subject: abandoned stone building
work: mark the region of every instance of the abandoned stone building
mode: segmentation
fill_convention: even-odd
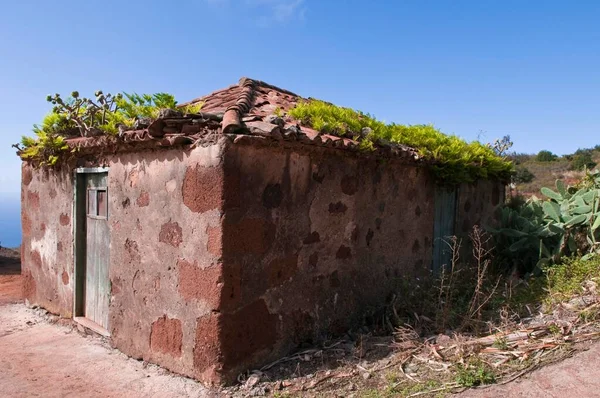
[[[162,117],[143,129],[125,132],[118,138],[104,136],[71,138],[67,143],[77,150],[67,163],[55,168],[38,168],[25,161],[22,167],[22,260],[27,302],[78,322],[109,337],[112,345],[130,356],[143,359],[209,384],[231,383],[241,371],[253,369],[293,351],[303,342],[317,343],[325,337],[339,335],[377,313],[399,288],[399,277],[417,277],[447,261],[441,237],[469,231],[473,225],[491,221],[496,207],[504,200],[504,183],[485,179],[450,190],[437,185],[414,149],[392,144],[380,145],[373,152],[360,151],[355,140],[324,134],[274,115],[295,106],[300,96],[257,80],[243,79],[237,84],[196,100],[205,102],[200,115]]]

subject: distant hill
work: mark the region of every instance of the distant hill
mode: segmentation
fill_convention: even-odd
[[[0,194],[0,245],[3,247],[18,247],[21,243],[21,223],[20,200],[20,194],[18,193],[10,194]]]
[[[516,186],[516,193],[523,195],[528,197],[532,195],[541,196],[540,189],[543,187],[554,187],[557,179],[563,180],[567,185],[576,183],[584,174],[584,168],[593,169],[600,164],[600,145],[593,148],[580,149],[574,153],[562,156],[555,155],[548,151],[541,151],[537,154],[518,154],[514,153],[509,156],[514,162],[517,173],[513,180]]]

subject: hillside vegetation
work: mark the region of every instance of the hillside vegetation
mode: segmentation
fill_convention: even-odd
[[[543,150],[536,154],[513,153],[509,157],[515,165],[515,175],[512,182],[516,185],[514,194],[519,194],[528,197],[533,195],[540,196],[540,191],[543,186],[553,186],[557,179],[563,180],[568,185],[574,184],[582,178],[585,174],[584,169],[593,170],[600,162],[600,144],[592,148],[579,149],[575,153],[562,156],[558,156],[549,151]]]

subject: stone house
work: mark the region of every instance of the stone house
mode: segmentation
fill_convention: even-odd
[[[299,99],[298,95],[256,80],[242,79],[240,83],[195,100],[205,102],[200,115],[190,116],[164,115],[144,129],[124,132],[118,139],[106,136],[69,139],[69,145],[77,150],[73,158],[58,168],[40,169],[25,161],[22,167],[22,258],[25,296],[29,303],[78,322],[109,337],[112,345],[130,356],[151,362],[209,384],[231,383],[239,373],[283,356],[304,342],[317,343],[322,337],[340,334],[380,311],[399,288],[398,276],[417,277],[447,261],[440,238],[470,230],[473,225],[491,220],[496,207],[504,200],[504,184],[499,181],[481,181],[450,191],[438,186],[414,149],[388,143],[371,152],[360,151],[352,139],[326,135],[274,116],[278,109],[289,110]]]

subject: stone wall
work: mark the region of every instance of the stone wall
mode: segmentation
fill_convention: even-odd
[[[290,147],[227,143],[224,138],[213,146],[188,150],[177,148],[108,155],[90,166],[109,166],[110,284],[109,326],[113,345],[130,356],[143,359],[210,384],[233,381],[239,373],[289,353],[304,341],[316,343],[327,337],[343,333],[349,328],[376,320],[394,295],[402,295],[400,278],[416,278],[431,271],[435,183],[426,169],[399,161],[370,159],[338,149],[304,146]],[[73,300],[73,167],[42,172],[23,165],[23,270],[27,300],[66,317],[72,316]],[[470,230],[473,224],[487,221],[502,198],[503,186],[488,182],[461,186],[457,209],[457,229]]]
[[[465,183],[461,184],[458,190],[458,198],[456,220],[456,234],[460,236],[466,236],[471,232],[474,225],[478,225],[482,227],[489,226],[493,226],[496,222],[496,209],[504,203],[505,197],[505,185],[499,182],[481,180],[470,184]]]
[[[72,174],[69,167],[44,170],[35,168],[23,162],[22,169],[21,207],[22,236],[21,255],[24,296],[30,304],[42,306],[49,311],[65,317],[71,317],[73,306],[73,230],[72,225],[73,199]]]
[[[179,149],[121,154],[109,159],[109,209],[111,232],[110,280],[112,287],[109,324],[113,345],[130,356],[157,363],[179,373],[194,377],[193,349],[196,337],[196,319],[215,311],[220,293],[220,284],[222,176],[221,144],[187,151]]]
[[[223,237],[224,295],[218,312],[199,319],[199,330],[217,330],[221,346],[218,351],[197,344],[194,355],[199,363],[207,357],[221,358],[223,378],[230,380],[238,372],[284,355],[303,341],[316,342],[324,337],[342,333],[350,327],[362,324],[384,307],[394,294],[401,294],[399,277],[414,277],[430,271],[433,224],[433,181],[425,169],[392,161],[383,162],[350,155],[343,151],[328,149],[296,149],[234,145],[225,154],[225,191]]]

